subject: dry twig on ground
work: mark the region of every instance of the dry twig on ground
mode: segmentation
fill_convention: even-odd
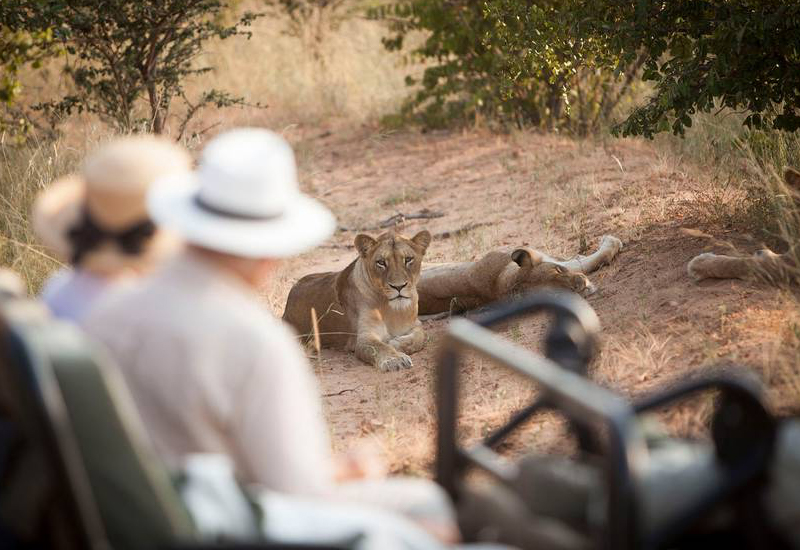
[[[417,212],[409,214],[398,213],[382,221],[375,225],[359,227],[354,227],[338,226],[339,231],[372,231],[396,226],[402,224],[407,220],[416,219],[431,219],[443,217],[445,213],[425,208]]]

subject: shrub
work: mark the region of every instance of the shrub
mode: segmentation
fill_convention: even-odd
[[[430,63],[420,82],[408,78],[407,85],[418,86],[418,90],[406,103],[401,113],[403,118],[410,118],[430,127],[445,126],[454,122],[469,122],[484,118],[504,124],[569,131],[583,135],[598,130],[631,87],[641,61],[633,60],[622,75],[599,69],[610,64],[592,64],[591,58],[603,49],[594,41],[576,41],[572,33],[573,19],[569,0],[540,0],[536,1],[492,0],[473,2],[466,0],[416,0],[405,3],[385,6],[371,10],[372,17],[385,20],[394,34],[383,42],[388,49],[402,49],[405,36],[414,31],[428,32],[425,43],[411,52],[411,57]]]
[[[655,133],[670,129],[681,136],[692,123],[692,115],[726,108],[748,112],[743,123],[752,128],[770,128],[793,131],[800,128],[800,9],[800,3],[780,0],[704,0],[689,2],[668,2],[649,0],[581,0],[575,2],[576,33],[602,42],[623,64],[645,53],[643,78],[654,83],[656,91],[647,102],[633,111],[616,129],[619,134],[652,137]]]
[[[188,98],[183,85],[188,78],[210,71],[210,67],[195,65],[196,59],[208,41],[245,33],[240,29],[250,24],[256,15],[248,12],[232,24],[225,24],[220,16],[226,4],[219,0],[145,0],[134,2],[122,0],[52,0],[48,1],[4,0],[0,24],[20,28],[31,34],[51,28],[54,39],[65,47],[68,58],[65,69],[76,89],[74,93],[55,101],[38,106],[55,116],[85,111],[94,113],[123,131],[141,128],[158,133],[164,132],[173,102],[177,97],[185,103],[185,115],[179,123],[178,134],[183,133],[189,120],[205,105],[226,106],[241,103],[241,99],[219,90],[209,89],[196,98]],[[137,107],[142,99],[147,115],[143,117]]]
[[[48,30],[30,33],[19,30],[15,30],[3,25],[0,29],[0,103],[11,103],[16,99],[20,92],[21,87],[18,78],[18,73],[22,67],[29,64],[35,68],[41,67],[41,60],[51,53],[52,33]],[[0,9],[5,10],[5,5]]]
[[[755,129],[770,128],[793,131],[800,127],[800,3],[769,0],[668,2],[651,0],[435,0],[412,0],[375,9],[372,15],[387,20],[396,36],[386,41],[387,48],[402,48],[404,35],[415,29],[429,33],[425,44],[410,53],[430,63],[420,84],[419,90],[409,101],[403,113],[420,115],[427,124],[440,125],[457,118],[473,119],[482,114],[498,120],[555,128],[564,127],[584,133],[596,127],[600,119],[608,118],[623,95],[640,79],[653,85],[654,93],[613,128],[616,134],[652,136],[668,129],[681,136],[692,123],[692,114],[726,108],[746,112],[744,124]]]
[[[59,51],[53,46],[52,33],[49,29],[31,32],[26,31],[0,23],[0,129],[22,134],[28,130],[29,125],[27,119],[18,112],[15,103],[21,92],[22,88],[19,78],[20,71],[27,66],[39,68],[43,60]],[[9,22],[10,18],[5,13],[8,8],[6,4],[0,4],[0,22]]]

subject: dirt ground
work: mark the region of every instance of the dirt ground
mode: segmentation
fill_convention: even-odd
[[[368,131],[342,133],[332,130],[293,128],[287,134],[296,144],[304,189],[331,207],[343,228],[371,227],[397,213],[414,213],[426,208],[446,213],[442,218],[409,221],[399,229],[406,235],[425,228],[435,234],[480,224],[458,236],[434,239],[426,258],[441,261],[475,259],[497,245],[527,245],[564,258],[594,248],[602,234],[613,234],[624,241],[624,249],[614,262],[589,277],[600,289],[587,300],[597,311],[603,328],[601,353],[590,369],[593,380],[633,398],[717,366],[746,365],[761,377],[775,410],[784,413],[796,411],[800,398],[797,364],[800,332],[794,295],[756,282],[711,281],[695,284],[687,277],[686,264],[697,252],[723,249],[691,228],[732,242],[749,252],[755,248],[744,239],[702,220],[698,204],[710,185],[703,174],[683,166],[653,144],[640,141],[578,142],[557,136],[525,133],[500,136],[482,132],[376,134]],[[432,397],[437,351],[448,320],[425,322],[428,341],[424,350],[413,356],[414,368],[404,372],[382,373],[343,351],[327,350],[313,360],[323,394],[334,447],[339,451],[364,441],[379,446],[393,471],[430,476],[435,436],[435,415]],[[464,438],[476,438],[496,426],[535,395],[531,384],[473,356],[464,363],[462,417]],[[265,297],[279,315],[292,282],[307,273],[342,269],[355,257],[351,243],[357,231],[341,230],[324,246],[286,265]],[[550,414],[536,418],[507,447],[511,453],[532,448],[546,451],[567,448],[560,419]],[[663,416],[671,429],[684,433],[699,433],[710,409],[710,398],[667,411]],[[512,325],[502,334],[519,345],[538,350],[545,321],[531,318]]]

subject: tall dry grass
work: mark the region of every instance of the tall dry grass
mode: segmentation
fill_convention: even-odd
[[[397,109],[408,94],[405,77],[420,72],[421,67],[404,63],[402,54],[385,50],[380,40],[386,35],[386,28],[379,22],[367,20],[359,8],[363,2],[352,0],[334,13],[322,12],[310,22],[313,32],[300,32],[288,17],[274,14],[258,19],[250,29],[253,38],[238,37],[215,44],[201,61],[213,66],[215,70],[191,85],[200,88],[217,86],[243,96],[248,103],[267,105],[265,109],[230,110],[225,113],[217,113],[215,123],[256,123],[278,127],[294,124],[322,125],[335,121],[346,121],[347,125],[376,124],[382,116]],[[237,7],[241,10],[264,11],[264,1],[246,0]],[[416,37],[410,37],[412,45]]]
[[[0,230],[0,264],[18,272],[26,283],[30,292],[37,293],[44,279],[61,264],[36,242],[30,226],[29,214],[35,195],[58,177],[72,170],[80,160],[83,151],[64,146],[60,141],[31,141],[23,145],[9,142],[9,136],[0,136]]]
[[[697,204],[698,214],[704,214],[709,221],[743,233],[748,233],[760,244],[784,251],[800,239],[800,210],[794,198],[799,190],[788,189],[782,175],[786,167],[800,168],[800,134],[771,130],[752,130],[742,126],[745,114],[727,112],[716,116],[702,114],[694,118],[692,128],[683,139],[662,135],[657,141],[657,146],[670,149],[678,162],[693,165],[706,184]]]

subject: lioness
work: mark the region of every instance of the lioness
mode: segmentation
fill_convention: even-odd
[[[384,371],[397,370],[413,366],[409,356],[423,348],[425,337],[418,315],[417,283],[423,256],[432,239],[429,231],[421,231],[409,240],[390,231],[375,239],[365,234],[356,235],[354,243],[359,256],[342,271],[306,275],[290,289],[283,318],[302,335],[309,335],[313,332],[310,312],[313,307],[319,318],[319,331],[322,345],[352,349],[359,359]]]
[[[546,286],[564,288],[584,295],[593,293],[595,288],[586,275],[611,261],[622,248],[622,242],[616,237],[606,235],[601,238],[599,249],[589,256],[578,256],[566,261],[558,260],[527,247],[491,251],[478,261],[441,264],[430,264],[423,269],[417,287],[419,298],[419,314],[426,315],[447,312],[461,312],[483,306],[492,302]]]
[[[773,281],[786,280],[790,272],[796,269],[793,257],[789,253],[777,254],[768,249],[762,249],[747,257],[741,257],[704,253],[693,258],[687,265],[687,270],[690,277],[696,281],[708,278],[730,279],[734,278],[747,279],[757,275],[765,276]],[[787,168],[784,174],[784,180],[789,186],[792,193],[800,192],[800,173],[791,168]]]

